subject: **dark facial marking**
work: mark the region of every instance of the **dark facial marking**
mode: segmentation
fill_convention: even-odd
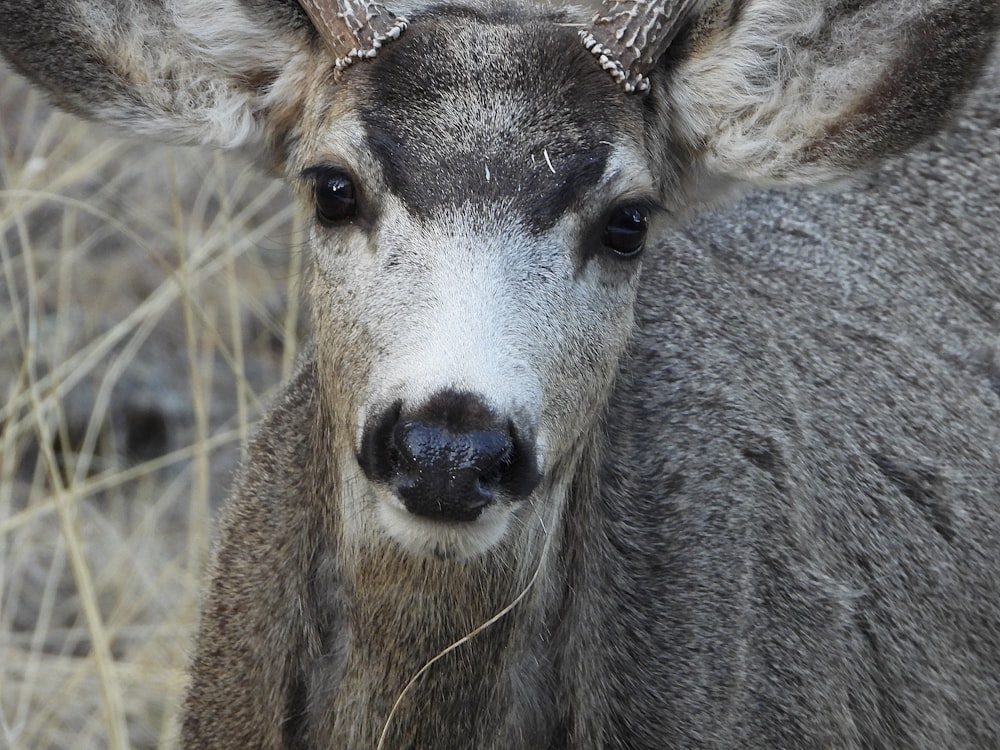
[[[421,218],[443,213],[470,202],[491,205],[516,214],[533,232],[548,229],[603,175],[613,140],[621,137],[622,125],[632,110],[630,103],[584,49],[573,29],[557,26],[558,18],[484,17],[469,11],[450,10],[423,24],[418,17],[400,40],[388,46],[365,68],[362,86],[367,93],[361,112],[372,154],[380,161],[390,190]]]

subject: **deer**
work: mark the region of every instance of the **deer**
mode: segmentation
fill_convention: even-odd
[[[991,0],[608,0],[598,12],[511,2],[402,3],[394,10],[368,0],[154,0],[10,2],[0,3],[0,50],[62,108],[141,137],[245,151],[285,180],[311,220],[307,292],[313,332],[296,372],[257,429],[221,523],[191,666],[181,732],[185,748],[980,748],[1000,746],[1000,161],[1000,71],[991,58],[1000,7]]]

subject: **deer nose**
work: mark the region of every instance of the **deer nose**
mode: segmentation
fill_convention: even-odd
[[[398,452],[395,489],[409,511],[419,515],[457,521],[473,520],[492,502],[512,462],[514,451],[512,439],[508,433],[497,430],[473,430],[456,432],[441,425],[420,421],[402,420],[394,430],[394,444]]]
[[[441,521],[472,521],[500,497],[515,500],[528,496],[539,481],[533,450],[510,423],[501,420],[475,395],[448,391],[433,397],[417,410],[406,414],[399,403],[367,425],[363,435],[359,463],[368,478],[389,485],[410,513]]]

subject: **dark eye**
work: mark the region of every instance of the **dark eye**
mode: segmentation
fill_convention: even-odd
[[[613,210],[608,217],[603,240],[606,247],[623,257],[631,257],[637,255],[642,249],[648,231],[648,212],[644,207],[633,205],[624,205]]]
[[[353,181],[346,173],[338,171],[330,171],[320,174],[315,184],[316,217],[324,224],[331,225],[349,221],[354,218],[357,212],[357,204],[356,193]]]

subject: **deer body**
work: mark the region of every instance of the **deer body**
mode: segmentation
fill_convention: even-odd
[[[309,292],[316,340],[254,440],[222,528],[196,652],[183,732],[187,748],[989,747],[1000,743],[1000,278],[1000,178],[995,65],[956,122],[928,145],[838,193],[764,191],[707,216],[694,209],[746,187],[823,184],[855,173],[935,132],[984,62],[1000,12],[991,2],[784,3],[750,0],[678,4],[666,51],[637,77],[617,76],[576,37],[580,17],[521,7],[409,8],[407,30],[336,73],[319,4],[225,3],[223,25],[184,2],[99,10],[59,2],[66,24],[41,26],[18,6],[0,4],[0,45],[9,59],[75,110],[168,137],[259,148],[315,213]],[[80,57],[71,76],[49,60],[44,46],[72,40]],[[625,93],[618,78],[650,85],[647,94]],[[70,84],[101,80],[100,100]],[[646,219],[660,230],[646,242]]]

